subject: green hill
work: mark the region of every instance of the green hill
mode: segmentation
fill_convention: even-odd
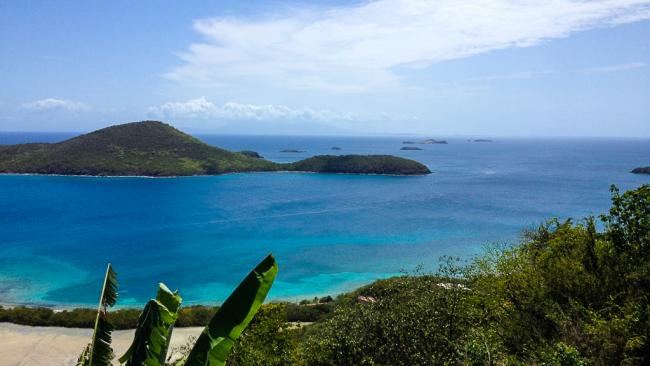
[[[354,164],[339,164],[340,157],[319,157],[317,161],[332,160],[332,164],[323,164],[317,165],[310,163],[311,159],[292,164],[279,164],[255,157],[245,153],[237,153],[211,146],[162,122],[152,121],[143,121],[108,127],[61,142],[52,144],[38,143],[0,146],[0,173],[27,173],[73,175],[114,176],[167,176],[212,175],[234,172],[273,171],[282,170],[348,173],[428,174],[429,172],[425,166],[416,162],[398,158],[371,156],[359,156],[353,158]]]
[[[138,175],[155,176],[219,174],[230,172],[275,170],[275,164],[210,146],[162,122],[146,121],[113,126],[83,135],[56,144],[29,144],[0,147],[0,172],[78,175],[117,175],[134,176]]]
[[[387,155],[343,155],[339,156],[329,155],[319,155],[293,163],[288,165],[288,170],[298,171],[330,173],[348,172],[352,171],[357,173],[372,174],[411,175],[424,175],[430,173],[429,169],[425,166],[415,161],[403,158]]]

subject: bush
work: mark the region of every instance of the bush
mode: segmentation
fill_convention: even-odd
[[[468,292],[463,286],[448,286],[448,279],[435,276],[425,276],[415,277],[405,276],[377,282],[353,294],[354,301],[343,301],[330,317],[320,323],[306,329],[306,338],[304,347],[300,352],[308,365],[429,365],[439,363],[457,363],[461,358],[463,340],[474,320],[470,311],[466,311]]]
[[[287,321],[292,322],[314,322],[323,319],[326,315],[331,313],[334,307],[334,303],[327,303],[309,304],[301,305],[290,303],[285,304]]]
[[[289,328],[286,319],[286,308],[284,304],[269,304],[261,309],[236,343],[233,348],[227,362],[227,366],[267,366],[292,365],[297,362],[294,358],[294,350],[296,346],[298,330]]]

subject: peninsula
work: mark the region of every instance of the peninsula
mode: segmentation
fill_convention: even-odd
[[[152,176],[157,177],[172,176],[213,175],[236,172],[296,171],[333,173],[414,175],[423,175],[431,173],[427,167],[415,161],[396,157],[379,155],[317,156],[289,164],[276,163],[254,156],[248,151],[237,153],[209,145],[167,124],[157,121],[143,121],[112,126],[57,143],[34,143],[0,146],[0,173],[111,176]]]

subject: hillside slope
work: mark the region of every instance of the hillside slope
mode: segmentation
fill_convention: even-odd
[[[315,157],[291,164],[279,164],[256,157],[246,153],[237,153],[211,146],[162,122],[154,121],[144,121],[112,126],[54,144],[36,143],[0,146],[0,173],[23,173],[102,176],[167,176],[212,175],[235,172],[272,171],[282,170],[343,173],[365,173],[409,175],[418,174],[428,174],[429,170],[422,164],[410,160],[385,156],[349,156],[345,157],[327,156]]]
[[[78,175],[125,175],[129,176],[136,175],[157,176],[217,174],[230,172],[276,170],[276,165],[270,162],[210,146],[162,122],[146,121],[113,126],[83,135],[56,144],[28,144],[0,147],[0,172]]]

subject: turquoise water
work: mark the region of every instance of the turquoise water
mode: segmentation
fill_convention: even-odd
[[[159,280],[181,291],[186,303],[215,303],[223,300],[250,268],[271,251],[277,258],[282,269],[269,297],[275,299],[297,299],[342,292],[379,278],[414,269],[419,264],[434,269],[441,254],[468,258],[481,252],[484,243],[515,243],[523,229],[532,227],[548,217],[577,218],[605,211],[609,204],[608,186],[613,183],[626,190],[650,182],[650,176],[628,174],[631,167],[650,165],[650,140],[633,139],[623,140],[590,139],[534,140],[499,139],[492,143],[469,143],[462,139],[448,139],[449,145],[422,145],[423,151],[400,151],[402,138],[201,136],[206,142],[234,150],[251,149],[274,161],[289,161],[332,151],[330,146],[341,146],[341,153],[386,153],[410,157],[426,164],[434,173],[425,177],[406,177],[283,173],[230,174],[221,176],[150,179],[0,175],[0,303],[20,303],[62,306],[95,304],[106,262],[112,262],[121,282],[120,305],[142,304],[153,295]],[[58,140],[66,135],[0,134],[0,143]],[[288,147],[307,151],[299,154],[278,153]]]

